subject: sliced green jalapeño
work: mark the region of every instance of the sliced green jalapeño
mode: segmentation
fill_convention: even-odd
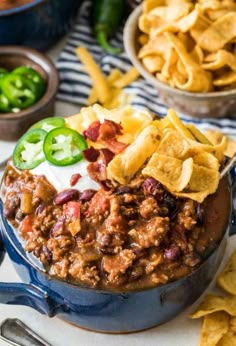
[[[21,170],[28,170],[32,169],[36,167],[45,160],[43,150],[43,146],[44,140],[47,134],[47,132],[41,129],[32,129],[27,132],[21,137],[17,143],[13,153],[13,162],[16,167]]]
[[[12,72],[12,73],[17,75],[21,75],[32,81],[35,84],[37,92],[37,98],[40,98],[44,92],[46,87],[46,83],[42,76],[35,70],[32,68],[28,66],[22,66],[15,68]]]
[[[44,141],[43,148],[44,154],[46,158],[51,164],[59,166],[64,166],[71,165],[81,160],[83,157],[82,153],[88,146],[85,138],[76,131],[69,128],[64,127],[60,127],[52,130],[47,134]]]
[[[62,117],[51,117],[43,119],[36,123],[31,127],[31,129],[36,128],[46,130],[44,131],[49,132],[55,128],[60,127],[65,127],[66,125],[65,119]]]
[[[37,92],[35,84],[30,80],[23,76],[11,73],[5,76],[4,77],[1,83],[1,88],[3,93],[9,100],[13,107],[18,107],[16,108],[24,109],[34,104],[37,100]]]

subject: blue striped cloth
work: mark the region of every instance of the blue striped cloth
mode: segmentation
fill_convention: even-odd
[[[57,66],[60,76],[60,85],[58,95],[58,100],[76,103],[81,106],[87,106],[87,98],[90,93],[92,85],[90,78],[85,71],[83,66],[75,54],[75,48],[81,45],[86,47],[100,66],[104,74],[108,75],[113,68],[119,68],[123,73],[130,69],[131,64],[125,52],[117,56],[112,55],[105,53],[97,43],[92,34],[89,17],[89,13],[91,4],[91,0],[85,0],[82,6],[73,30],[64,48],[61,53],[57,62]],[[152,112],[160,116],[166,115],[167,107],[163,104],[156,91],[147,81],[140,77],[140,78],[125,89],[129,94],[133,95],[131,103],[135,108],[149,109]],[[195,123],[201,130],[210,129],[215,129],[230,135],[236,136],[236,117],[231,117],[216,119],[198,119],[179,114],[183,121]],[[114,46],[123,48],[123,31],[122,27],[111,41]]]

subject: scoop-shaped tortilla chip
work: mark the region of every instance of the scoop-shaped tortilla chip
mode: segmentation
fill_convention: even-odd
[[[200,339],[199,346],[214,346],[218,345],[219,340],[228,332],[229,328],[229,315],[222,311],[218,311],[220,312],[215,312],[205,316],[202,327]]]
[[[185,47],[178,37],[169,32],[167,32],[164,34],[171,44],[175,49],[177,53],[179,58],[182,62],[185,67],[188,77],[186,82],[182,84],[178,81],[176,82],[177,87],[183,90],[191,91],[196,92],[206,92],[212,89],[212,85],[211,74],[205,71],[193,60],[191,56],[187,51]]]
[[[216,86],[225,86],[230,85],[236,82],[236,71],[232,71],[225,73],[220,77],[217,77],[219,78],[213,80],[213,85]]]
[[[169,109],[167,113],[167,117],[169,120],[173,125],[178,132],[185,138],[186,138],[190,139],[195,140],[195,139],[192,135],[179,118],[176,113],[173,109]]]
[[[188,189],[192,192],[208,191],[210,193],[214,193],[217,189],[219,181],[219,173],[218,171],[214,169],[210,169],[206,167],[197,165],[198,164],[194,164],[193,169],[192,175],[188,185]]]
[[[221,68],[225,66],[229,66],[232,70],[236,71],[236,55],[233,54],[225,50],[221,49],[215,53],[213,53],[205,57],[202,67],[207,70],[216,70]]]
[[[170,130],[165,134],[161,140],[157,150],[160,154],[179,159],[186,159],[189,148],[189,144],[187,140],[176,131],[174,130]]]
[[[236,295],[236,251],[233,252],[233,253],[226,264],[223,270],[218,277],[217,280],[218,285],[222,288],[227,292],[231,294]]]
[[[217,344],[217,346],[236,346],[236,334],[232,332],[229,331],[229,332],[224,335],[223,336]]]
[[[145,66],[147,70],[151,73],[159,71],[161,71],[162,68],[164,64],[164,60],[162,56],[156,55],[148,55],[150,56],[145,56],[142,60],[143,65]]]
[[[173,73],[173,68],[175,68],[175,65],[178,59],[178,56],[176,52],[173,48],[170,48],[169,52],[168,53],[168,58],[167,56],[166,60],[163,65],[161,72],[164,77],[168,79],[170,78]]]
[[[195,164],[201,166],[217,171],[219,170],[219,162],[213,154],[205,152],[199,152],[199,153],[194,156],[193,155],[193,160]]]
[[[166,2],[165,0],[146,0],[144,1],[143,2],[143,13],[147,14],[148,13],[154,8],[158,6],[163,6],[167,3]]]
[[[203,317],[204,316],[217,311],[224,311],[231,315],[235,317],[236,315],[236,297],[234,296],[228,296],[224,297],[212,295],[207,295],[194,313],[193,313],[189,316],[194,319],[195,318]]]
[[[196,63],[200,64],[202,63],[204,58],[204,54],[201,48],[202,47],[200,47],[196,44],[190,53],[191,56]]]
[[[181,3],[174,3],[168,6],[157,6],[151,10],[148,14],[148,16],[155,16],[159,17],[164,18],[168,21],[176,21],[181,18],[183,17],[185,18],[193,8],[193,3],[183,2]]]
[[[138,57],[141,59],[145,57],[153,54],[157,54],[161,56],[165,59],[169,58],[168,57],[169,51],[171,49],[171,45],[167,38],[165,36],[161,35],[161,36],[156,37],[148,42],[148,43],[141,48],[139,52]]]
[[[190,29],[190,35],[191,35],[197,44],[198,40],[203,33],[209,26],[212,22],[206,17],[201,13],[198,17],[196,23],[195,21],[195,25]]]
[[[124,150],[113,158],[108,165],[107,171],[109,178],[117,181],[122,184],[126,184],[135,174],[143,165],[146,160],[154,153],[158,145],[160,137],[158,128],[153,125],[149,125],[143,129],[131,144]]]
[[[224,157],[224,153],[227,146],[227,140],[225,136],[223,136],[221,142],[218,144],[214,145],[210,145],[201,143],[194,141],[188,140],[191,148],[190,147],[190,152],[189,154],[193,155],[193,153],[197,154],[198,153],[204,151],[211,153],[213,153],[216,158],[217,158],[219,162],[222,162]]]
[[[157,153],[154,153],[148,163],[146,167],[142,171],[143,176],[150,176],[157,180],[168,189],[172,192],[178,191],[182,191],[188,184],[192,175],[193,169],[193,162],[192,157],[184,161],[171,157]]]
[[[227,43],[236,36],[236,12],[230,12],[225,15],[212,23],[202,34],[197,41],[197,42],[199,46],[207,51],[214,52],[224,47],[226,43]]]
[[[191,133],[197,141],[203,144],[205,144],[212,145],[212,144],[206,136],[199,130],[198,129],[195,125],[190,123],[186,125],[187,128]]]
[[[180,31],[185,32],[189,31],[196,23],[200,14],[199,8],[198,5],[196,5],[193,11],[189,13],[189,14],[178,20],[175,24],[178,28]]]

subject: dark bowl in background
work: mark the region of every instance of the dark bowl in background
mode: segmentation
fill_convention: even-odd
[[[0,11],[0,45],[23,45],[32,47],[41,51],[45,51],[61,37],[71,29],[81,4],[83,0],[34,0],[33,2],[18,7],[14,7],[8,10],[4,10]]]
[[[44,118],[49,117],[54,115],[55,100],[59,83],[59,76],[56,68],[48,57],[34,49],[20,46],[2,46],[0,49],[0,67],[8,69],[10,71],[19,66],[26,65],[31,67],[38,71],[45,80],[47,84],[45,92],[41,98],[33,105],[25,109],[15,113],[0,113],[0,140],[14,141],[18,139],[23,134],[24,134],[29,127],[36,122]]]

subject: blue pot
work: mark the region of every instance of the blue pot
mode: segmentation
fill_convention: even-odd
[[[0,11],[0,45],[23,45],[32,47],[42,51],[46,50],[71,28],[79,8],[83,0],[34,0],[33,2],[22,6],[13,8],[8,10]]]
[[[98,331],[118,333],[132,332],[146,329],[166,322],[177,315],[199,298],[213,278],[223,257],[227,238],[230,230],[230,235],[236,234],[236,212],[233,207],[233,199],[229,222],[222,240],[214,251],[191,275],[165,285],[149,289],[121,293],[85,288],[56,279],[45,273],[37,260],[25,252],[16,233],[3,216],[3,207],[0,201],[0,221],[1,234],[3,242],[0,247],[2,255],[5,248],[14,264],[17,272],[25,283],[0,283],[0,303],[30,306],[41,313],[50,317],[57,316],[78,326]],[[229,180],[229,185],[232,196],[236,185],[235,171],[233,171]]]

